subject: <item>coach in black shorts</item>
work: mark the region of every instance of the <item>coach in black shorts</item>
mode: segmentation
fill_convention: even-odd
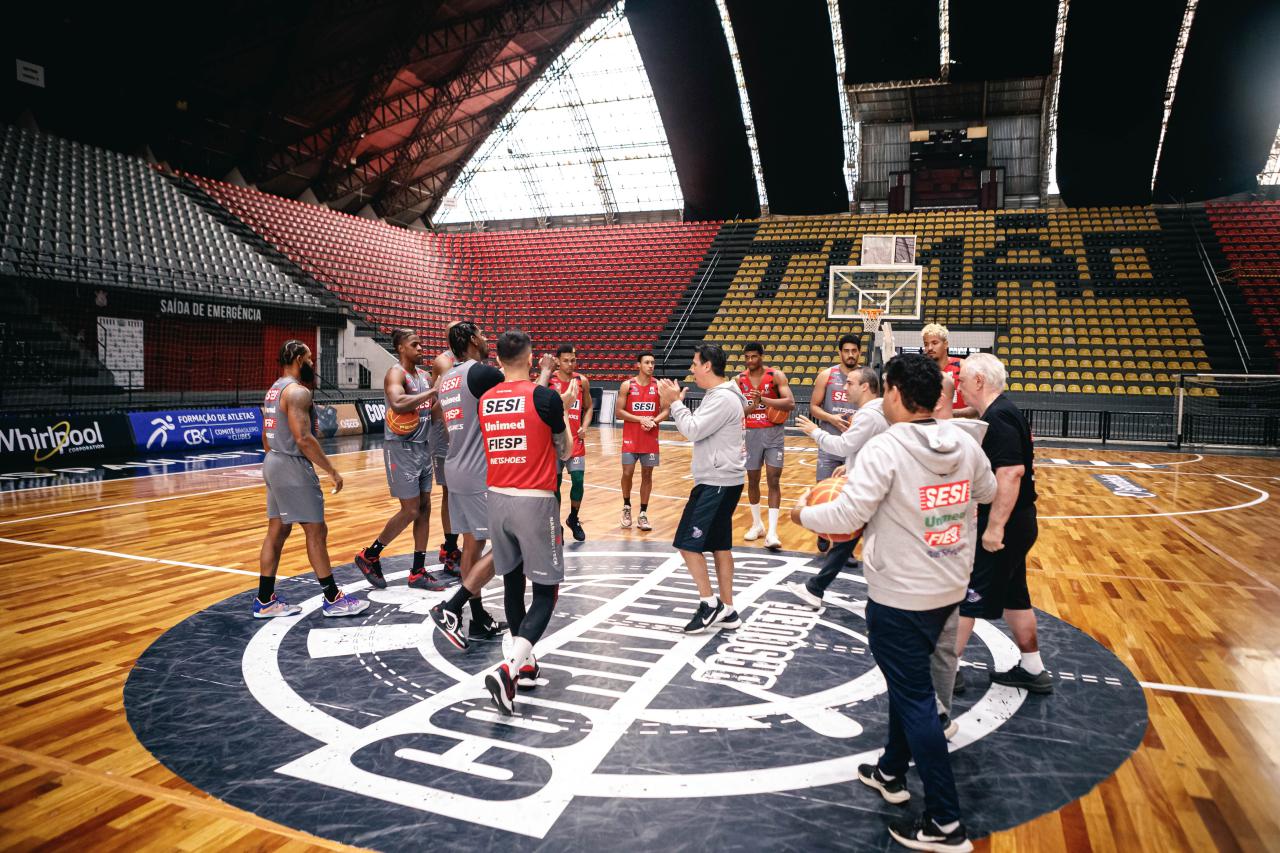
[[[681,518],[673,544],[680,552],[699,591],[700,603],[692,620],[684,629],[686,633],[699,633],[715,625],[729,629],[740,627],[741,621],[733,605],[732,518],[743,489],[744,462],[744,416],[747,400],[734,381],[725,378],[726,356],[721,346],[703,343],[695,348],[691,371],[697,385],[706,391],[695,413],[683,403],[684,390],[670,378],[657,381],[661,408],[669,409],[677,429],[694,444],[691,471],[695,484]],[[713,595],[705,553],[713,553],[719,596]]]
[[[1003,393],[1006,375],[1004,365],[992,354],[978,353],[966,359],[961,368],[959,386],[965,400],[976,409],[988,426],[982,445],[997,479],[997,495],[991,504],[978,506],[978,541],[968,594],[960,606],[961,617],[957,639],[958,656],[962,654],[976,618],[1004,618],[1021,653],[1021,662],[1005,672],[991,672],[992,682],[1023,688],[1036,693],[1049,693],[1053,691],[1052,679],[1045,670],[1038,648],[1037,627],[1026,581],[1027,556],[1038,536],[1031,428],[1025,416]],[[957,678],[957,691],[964,688],[962,680]]]

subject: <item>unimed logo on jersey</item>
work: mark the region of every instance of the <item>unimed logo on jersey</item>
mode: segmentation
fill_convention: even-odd
[[[919,488],[920,510],[928,510],[948,506],[967,503],[970,498],[970,480],[965,480],[940,485],[923,487]]]
[[[525,399],[524,395],[513,397],[499,397],[483,399],[481,403],[481,415],[519,414],[525,411]]]

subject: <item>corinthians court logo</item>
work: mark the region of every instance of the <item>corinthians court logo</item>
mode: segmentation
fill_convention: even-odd
[[[521,692],[514,718],[496,714],[482,685],[483,674],[501,658],[500,643],[477,643],[461,654],[435,634],[426,611],[440,596],[403,587],[407,558],[383,558],[392,587],[366,592],[374,606],[353,620],[321,620],[314,580],[281,581],[282,595],[305,606],[302,617],[259,622],[249,617],[249,591],[176,625],[142,656],[124,691],[129,720],[142,743],[180,776],[227,801],[284,824],[350,843],[382,849],[498,844],[519,849],[742,847],[761,849],[883,847],[885,819],[899,813],[855,781],[857,764],[874,759],[885,739],[887,700],[884,682],[866,646],[865,583],[851,572],[834,584],[820,614],[802,607],[782,587],[815,571],[810,556],[739,550],[737,603],[745,622],[738,631],[686,636],[680,631],[697,599],[682,563],[667,547],[612,542],[566,551],[567,575],[551,626],[537,649],[542,670],[538,689]],[[967,656],[969,690],[953,709],[962,729],[950,745],[967,823],[979,834],[1019,824],[1077,798],[1116,769],[1140,742],[1147,723],[1143,693],[1125,667],[1092,639],[1052,617],[1042,616],[1041,642],[1058,676],[1055,695],[1040,698],[987,682],[983,667],[1006,668],[1018,660],[1016,647],[997,627],[980,621]],[[362,586],[353,568],[338,569],[349,591]],[[494,590],[488,605],[500,609],[501,589]]]

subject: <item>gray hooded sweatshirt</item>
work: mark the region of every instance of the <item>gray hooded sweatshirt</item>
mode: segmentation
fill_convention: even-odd
[[[883,413],[883,399],[877,397],[858,409],[853,415],[850,427],[840,434],[830,434],[819,430],[812,435],[820,450],[832,456],[844,457],[847,465],[852,465],[857,453],[874,437],[888,429],[888,424]]]
[[[970,432],[949,421],[898,423],[872,439],[859,451],[843,491],[836,500],[801,510],[802,525],[818,533],[848,533],[863,527],[863,562],[869,597],[880,604],[910,611],[929,610],[957,603],[965,597],[976,548],[976,504],[992,502],[997,484],[985,454]]]
[[[747,401],[736,382],[728,380],[708,390],[696,410],[692,411],[679,400],[671,406],[670,413],[677,428],[685,437],[694,443],[691,471],[694,483],[716,486],[730,486],[742,483],[745,472],[745,425],[744,418]]]

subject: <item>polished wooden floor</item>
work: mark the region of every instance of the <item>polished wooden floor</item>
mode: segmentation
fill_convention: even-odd
[[[1280,487],[1280,459],[1040,448],[1041,538],[1033,554],[1032,592],[1036,605],[1087,631],[1115,653],[1145,685],[1151,724],[1141,748],[1110,779],[1059,811],[979,843],[979,850],[1280,850],[1280,569],[1275,558],[1280,520],[1270,494]],[[238,810],[195,789],[160,765],[133,737],[122,707],[122,686],[139,654],[165,630],[189,615],[253,585],[262,525],[264,492],[252,469],[221,470],[0,495],[0,570],[6,586],[0,633],[8,679],[0,703],[0,846],[9,849],[292,849],[341,847]],[[617,529],[618,436],[604,427],[590,437],[585,518],[590,539],[669,539],[687,492],[688,448],[665,446],[649,512],[656,529],[648,534]],[[335,457],[348,483],[342,495],[330,498],[330,553],[341,564],[374,536],[391,510],[379,449]],[[1157,494],[1148,500],[1113,496],[1091,476],[1100,470],[1052,460],[1143,462],[1171,467],[1119,471]],[[793,497],[813,479],[812,454],[789,455],[784,497]],[[287,549],[282,574],[307,572],[300,535]],[[807,549],[812,537],[784,521],[781,534],[788,548]],[[744,501],[736,521],[743,532],[747,515]],[[407,535],[390,550],[408,550]]]

